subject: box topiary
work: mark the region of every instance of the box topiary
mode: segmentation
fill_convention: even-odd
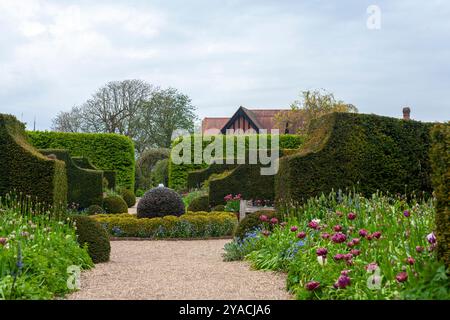
[[[103,172],[103,176],[106,181],[105,188],[111,189],[114,190],[116,186],[116,174],[114,170],[102,170]],[[99,170],[99,169],[92,164],[87,157],[79,156],[77,157],[72,157],[73,162],[79,167],[84,169]]]
[[[106,213],[105,211],[101,206],[97,205],[91,205],[84,211],[89,215],[102,214]]]
[[[136,203],[136,197],[134,193],[130,190],[125,188],[120,188],[119,193],[123,199],[126,203],[128,207],[129,208],[135,205]]]
[[[431,193],[429,152],[431,124],[408,120],[404,120],[374,115],[347,113],[331,113],[316,120],[311,124],[308,137],[304,144],[295,154],[281,158],[279,170],[275,180],[276,202],[303,202],[312,197],[341,189],[354,189],[367,197],[378,191],[403,194],[420,193]]]
[[[209,202],[209,197],[208,195],[204,195],[193,199],[190,203],[187,209],[188,211],[195,212],[203,211],[207,212],[210,211]]]
[[[88,216],[78,215],[70,216],[76,227],[77,240],[81,247],[87,245],[88,252],[93,262],[96,263],[107,262],[110,257],[110,252],[111,250],[109,236],[107,232],[100,223]]]
[[[134,189],[135,171],[135,157],[133,141],[129,137],[117,134],[105,133],[76,133],[29,131],[28,134],[30,141],[35,147],[42,149],[67,149],[72,157],[82,156],[88,158],[91,163],[97,168],[101,170],[107,171],[111,170],[115,171],[115,179],[118,186],[126,187],[131,190]],[[110,185],[113,184],[109,175],[105,173]]]
[[[252,232],[263,227],[263,223],[260,218],[263,215],[267,216],[268,220],[273,218],[277,218],[281,223],[283,220],[283,215],[275,211],[267,210],[262,210],[247,214],[239,223],[234,234],[234,236],[240,239],[244,239],[248,233]]]
[[[121,196],[113,195],[112,196],[108,196],[104,198],[103,203],[103,207],[106,212],[106,213],[117,214],[126,213],[128,212],[128,208],[127,204]]]
[[[67,205],[67,182],[66,167],[64,162],[55,159],[51,159],[43,155],[28,142],[24,124],[20,122],[12,115],[0,114],[0,196],[15,191],[35,198],[53,210],[59,212],[66,209]]]
[[[65,162],[67,175],[68,187],[68,202],[71,204],[77,204],[79,208],[83,209],[95,204],[101,206],[103,201],[103,190],[102,186],[103,172],[101,171],[89,169],[84,169],[77,166],[72,160],[67,150],[53,149],[41,149],[40,152],[45,155],[54,155],[57,159]]]
[[[430,151],[430,155],[432,170],[432,181],[436,198],[436,207],[437,211],[436,216],[436,226],[437,248],[438,255],[445,263],[450,268],[450,209],[449,211],[450,193],[450,123],[438,124],[434,126],[431,132],[432,142],[432,146]]]
[[[137,218],[146,218],[163,217],[168,215],[179,216],[185,213],[185,206],[183,202],[182,198],[178,193],[171,189],[164,187],[158,187],[150,190],[146,192],[140,200],[137,206]]]

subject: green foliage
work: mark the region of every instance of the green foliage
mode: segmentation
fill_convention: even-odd
[[[432,182],[437,200],[436,207],[437,212],[436,217],[436,232],[439,257],[446,263],[447,267],[450,267],[450,208],[449,210],[450,195],[450,123],[438,124],[434,126],[431,132],[432,140],[432,146],[430,151],[430,155],[432,171]]]
[[[277,218],[280,222],[284,220],[283,216],[279,213],[275,211],[267,210],[261,210],[259,211],[247,214],[244,219],[240,221],[235,233],[234,236],[239,239],[242,240],[246,238],[247,234],[254,232],[256,230],[261,230],[264,225],[260,218],[264,214],[269,220],[273,218]]]
[[[79,167],[74,163],[66,150],[52,149],[41,149],[40,152],[45,155],[55,155],[58,160],[64,161],[66,167],[68,187],[68,202],[71,204],[77,204],[79,208],[83,209],[95,204],[102,205],[103,199],[103,189],[102,185],[103,173],[100,171],[89,169],[83,169]]]
[[[104,187],[107,188],[111,189],[115,189],[116,182],[115,178],[116,174],[114,170],[103,170],[103,176],[104,181],[106,178],[106,183],[104,183]],[[99,169],[94,166],[89,160],[88,158],[84,157],[72,157],[72,161],[79,167],[84,169],[99,170]]]
[[[0,300],[25,300],[52,299],[62,296],[71,291],[67,285],[68,275],[67,271],[69,266],[77,266],[81,269],[89,269],[94,265],[85,248],[81,248],[77,242],[74,227],[66,220],[60,220],[47,214],[45,209],[36,204],[21,202],[7,195],[8,199],[0,199],[0,289]],[[34,208],[32,214],[29,208]]]
[[[202,196],[195,198],[192,200],[187,209],[189,211],[196,212],[200,211],[204,211],[205,212],[210,211],[209,202],[209,196],[207,195],[202,195]]]
[[[136,203],[136,197],[134,193],[130,190],[123,188],[122,187],[119,191],[119,193],[123,199],[126,203],[128,207],[129,208],[135,205]],[[121,213],[123,213],[122,211]]]
[[[65,166],[64,162],[46,157],[41,154],[33,147],[28,143],[24,125],[11,115],[0,114],[0,196],[13,191],[21,192],[45,203],[54,210],[61,211],[66,208],[67,196],[67,179]]]
[[[221,212],[225,211],[225,206],[223,205],[218,205],[214,206],[211,210],[212,211],[216,211]]]
[[[111,247],[110,246],[109,235],[99,222],[88,216],[79,215],[75,215],[70,217],[76,227],[77,240],[82,247],[87,246],[88,251],[91,258],[94,263],[106,262],[109,260]]]
[[[156,148],[154,149],[149,149],[145,151],[141,154],[137,160],[136,165],[136,189],[140,189],[147,190],[155,186],[152,172],[156,164],[161,160],[168,159],[170,154],[170,149],[162,148]],[[167,181],[161,181],[160,183],[164,183],[164,185],[167,185]]]
[[[188,172],[205,169],[210,166],[202,161],[198,163],[191,162],[191,164],[174,164],[171,160],[169,163],[169,187],[178,190],[184,190],[188,189]],[[239,138],[234,135],[218,135],[216,136],[208,136],[209,139],[202,140],[202,151],[216,139],[222,139],[223,149],[223,155],[217,156],[216,158],[221,159],[226,155],[227,149],[227,143],[233,146],[233,155],[237,154],[238,145],[239,145],[242,138],[247,155],[249,148],[249,136],[243,136]],[[302,144],[304,137],[296,135],[279,135],[279,149],[296,149]],[[194,137],[199,135],[191,135],[178,138],[172,144],[172,152],[177,153],[173,149],[185,139],[189,139],[191,143],[191,157],[194,161]],[[271,135],[264,135],[260,134],[256,147],[259,148],[260,140],[267,141],[267,148],[270,148],[272,139]],[[202,174],[197,178],[193,178],[191,187],[195,187],[204,176]]]
[[[202,189],[197,189],[199,190],[194,190],[188,193],[183,194],[182,198],[184,203],[185,207],[188,207],[192,201],[193,199],[206,195],[208,195],[207,191],[206,191]],[[225,211],[223,210],[217,210],[220,211]]]
[[[150,190],[146,192],[139,202],[137,208],[137,218],[146,218],[163,217],[169,215],[179,216],[185,213],[185,207],[183,201],[181,197],[178,193],[171,189],[164,187],[158,187]]]
[[[320,118],[312,123],[307,140],[297,153],[280,159],[280,168],[275,180],[276,198],[278,202],[290,201],[299,202],[304,201],[308,198],[335,190],[355,187],[360,192],[368,196],[380,190],[385,192],[406,194],[426,192],[431,193],[430,176],[430,166],[428,156],[430,140],[429,134],[430,124],[413,121],[408,121],[373,115],[342,113],[333,113]]]
[[[188,172],[187,180],[187,184],[188,190],[196,189],[201,188],[204,184],[212,175],[221,174],[232,170],[238,166],[237,164],[227,164],[225,163],[221,164],[213,163],[204,169],[196,170]]]
[[[127,213],[128,211],[128,206],[127,204],[121,196],[113,195],[112,196],[108,196],[104,198],[104,202],[103,203],[104,209],[107,213],[114,214]]]
[[[104,171],[111,170],[116,172],[117,185],[132,189],[134,188],[135,170],[134,145],[130,138],[118,134],[94,133],[77,133],[55,132],[47,132],[29,131],[28,134],[31,143],[36,147],[42,149],[63,149],[68,150],[71,156],[84,156],[97,168]]]
[[[252,199],[257,200],[274,200],[274,175],[261,175],[261,168],[266,167],[258,164],[242,164],[237,167],[226,176],[222,178],[216,179],[209,181],[209,189],[210,205],[225,204],[224,197],[230,194],[241,194],[241,198],[248,200]]]
[[[158,161],[155,165],[152,171],[152,177],[153,185],[156,186],[160,184],[162,184],[165,186],[169,185],[168,184],[168,171],[169,159],[165,159]]]
[[[134,237],[155,239],[172,238],[203,238],[231,236],[237,224],[237,218],[232,214],[221,212],[189,212],[178,217],[171,215],[154,218],[137,218],[136,215],[127,214],[113,215],[96,215],[93,218],[106,227],[111,236],[120,237]]]
[[[90,205],[85,211],[85,213],[89,215],[102,214],[106,213],[102,207],[98,205]]]

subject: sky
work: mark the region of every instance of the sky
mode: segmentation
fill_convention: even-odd
[[[335,94],[336,98],[357,106],[360,112],[400,117],[404,106],[410,106],[412,119],[424,121],[450,121],[450,105],[447,95],[450,88],[450,1],[441,0],[351,1],[308,1],[198,0],[132,1],[0,0],[0,112],[14,114],[32,129],[35,118],[37,130],[51,129],[51,120],[60,111],[67,111],[88,99],[100,87],[111,80],[141,79],[160,87],[175,87],[190,97],[199,117],[230,117],[241,105],[250,108],[288,108],[302,91],[322,88]]]

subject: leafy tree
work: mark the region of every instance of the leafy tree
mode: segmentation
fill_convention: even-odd
[[[290,133],[295,132],[301,134],[306,133],[312,120],[332,112],[358,112],[358,110],[353,104],[347,104],[340,100],[336,100],[333,94],[323,90],[305,91],[301,92],[302,99],[294,101],[291,105],[291,109],[286,112],[280,112],[275,117],[275,124],[282,130],[287,129]]]

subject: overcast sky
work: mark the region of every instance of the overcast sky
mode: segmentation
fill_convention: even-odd
[[[450,1],[429,0],[377,1],[270,1],[230,0],[100,1],[0,0],[0,112],[14,114],[31,127],[35,116],[38,129],[49,129],[53,117],[60,111],[82,103],[99,87],[109,81],[137,78],[162,87],[172,86],[189,95],[201,118],[205,116],[230,116],[241,105],[251,108],[288,108],[302,90],[324,88],[334,93],[337,98],[356,105],[361,112],[400,117],[403,105],[411,106],[413,118],[426,121],[450,121],[450,105],[448,98],[450,87]],[[367,7],[377,5],[381,10],[381,29],[367,28]]]

